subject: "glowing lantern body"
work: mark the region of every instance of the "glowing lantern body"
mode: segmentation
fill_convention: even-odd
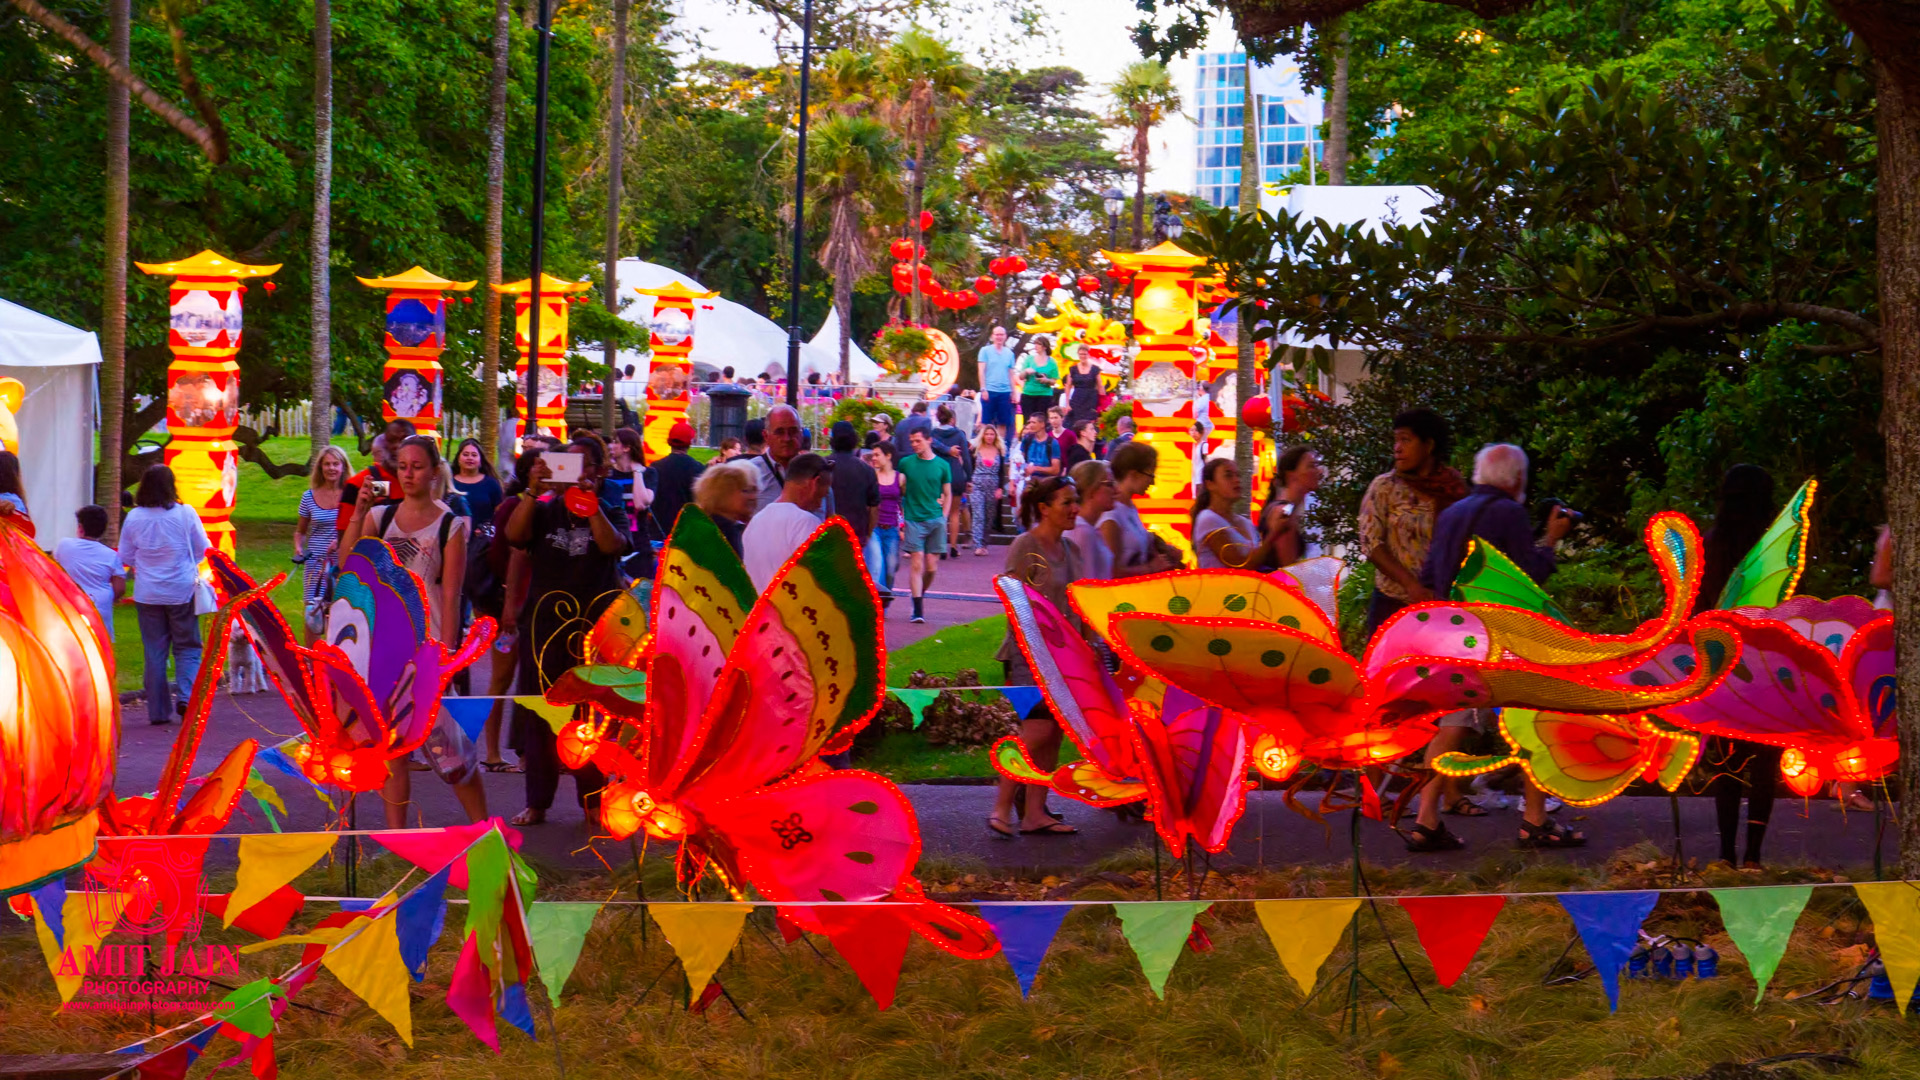
[[[25,390],[24,384],[15,378],[0,378],[0,447],[17,454],[19,449],[19,438],[15,415],[24,402]]]
[[[166,418],[170,437],[163,460],[174,472],[179,498],[197,511],[213,546],[226,553],[234,552],[234,529],[230,520],[236,497],[239,459],[232,437],[237,426],[239,403],[239,367],[236,361],[243,330],[243,279],[270,275],[281,267],[245,265],[207,250],[188,259],[165,263],[135,263],[146,274],[175,277],[170,290],[170,327],[167,340],[174,359],[168,370]]]
[[[931,391],[938,392],[951,385],[958,379],[960,356],[956,343],[942,331],[926,327],[924,331],[933,344],[921,362],[921,380]]]
[[[1143,252],[1104,252],[1117,268],[1132,273],[1134,337],[1139,347],[1133,366],[1133,414],[1137,440],[1153,446],[1159,453],[1156,481],[1135,503],[1146,526],[1183,551],[1190,550],[1193,436],[1196,363],[1192,348],[1199,343],[1198,282],[1191,275],[1205,260],[1167,242]]]
[[[412,422],[420,433],[437,435],[442,415],[442,366],[438,360],[446,345],[446,290],[464,291],[473,288],[476,281],[456,282],[436,276],[417,265],[404,273],[384,278],[357,278],[364,286],[390,290],[387,300],[385,346],[389,359],[383,370],[383,420],[403,419]]]
[[[104,646],[106,630],[93,603],[25,533],[0,518],[0,776],[0,897],[27,890],[91,857],[99,824],[97,807],[113,785],[119,726],[112,651]]]
[[[644,450],[649,460],[655,460],[671,452],[667,440],[673,426],[685,420],[690,396],[692,368],[690,357],[694,342],[696,304],[717,297],[719,292],[698,290],[677,280],[660,289],[637,289],[638,294],[655,297],[654,313],[649,325],[651,358],[643,433]]]
[[[515,296],[516,346],[520,355],[516,367],[516,407],[525,424],[523,430],[564,436],[567,393],[568,297],[588,290],[588,283],[564,281],[543,273],[541,283],[540,343],[536,347],[529,339],[532,304],[532,278],[491,287],[503,295]],[[538,365],[533,403],[530,408],[526,393],[527,373],[530,360]]]

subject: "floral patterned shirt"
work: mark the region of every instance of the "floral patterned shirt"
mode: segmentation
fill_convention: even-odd
[[[1359,535],[1363,552],[1369,552],[1383,545],[1416,579],[1421,575],[1438,513],[1435,503],[1390,471],[1374,478],[1363,497],[1359,518]],[[1405,602],[1409,598],[1403,584],[1381,572],[1375,579],[1375,589],[1388,596]]]

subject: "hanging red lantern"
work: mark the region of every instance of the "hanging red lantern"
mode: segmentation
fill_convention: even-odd
[[[1015,255],[1008,258],[1008,272],[1011,274],[1017,274],[1024,273],[1028,268],[1028,262],[1022,257]]]
[[[271,294],[277,290],[277,284],[271,281],[262,282],[264,290],[270,294]]]
[[[1130,280],[1134,275],[1134,271],[1130,269],[1122,267],[1112,267],[1107,272],[1108,276],[1117,281],[1124,282]]]
[[[923,233],[932,229],[934,224],[934,215],[929,211],[923,210],[919,216],[919,223],[920,229]]]
[[[1093,293],[1100,290],[1101,285],[1097,277],[1089,274],[1080,276],[1076,283],[1079,289],[1085,293]]]
[[[963,308],[975,306],[979,303],[980,296],[973,290],[967,289],[954,294],[956,307]]]
[[[973,285],[980,294],[988,294],[995,291],[997,284],[993,277],[984,275],[975,278]]]
[[[1256,429],[1270,429],[1272,425],[1271,401],[1265,394],[1249,398],[1240,409],[1240,420]]]
[[[463,304],[471,305],[474,301],[471,296],[462,296],[460,299]]]
[[[917,275],[923,289],[926,290],[934,284],[934,276],[930,267],[923,263],[917,269]]]
[[[1050,292],[1061,287],[1061,279],[1057,274],[1047,273],[1042,276],[1041,281],[1041,286],[1043,290]]]
[[[913,257],[914,251],[914,244],[912,240],[905,238],[900,238],[892,241],[889,246],[889,253],[897,260],[907,260]]]

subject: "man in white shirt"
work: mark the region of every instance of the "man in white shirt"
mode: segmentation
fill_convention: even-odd
[[[76,514],[80,536],[61,540],[54,549],[54,559],[75,583],[94,603],[101,616],[110,644],[114,637],[114,604],[124,594],[126,575],[116,550],[102,542],[109,521],[105,509],[96,505],[82,507]]]
[[[784,469],[785,482],[778,499],[754,514],[742,537],[743,564],[756,589],[763,592],[779,571],[822,524],[818,515],[830,489],[832,470],[825,458],[810,452],[793,456]]]

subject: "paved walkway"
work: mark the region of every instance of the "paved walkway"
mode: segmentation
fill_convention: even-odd
[[[993,797],[990,785],[912,784],[905,788],[919,815],[926,859],[958,866],[1035,873],[1073,873],[1129,849],[1150,849],[1154,841],[1148,826],[1061,799],[1054,803],[1081,832],[1075,836],[995,839],[983,825]],[[1449,818],[1449,826],[1470,842],[1462,852],[1414,855],[1380,822],[1361,821],[1362,851],[1370,861],[1437,867],[1473,868],[1489,856],[1603,862],[1621,849],[1646,841],[1665,851],[1672,843],[1672,814],[1665,798],[1621,798],[1594,808],[1560,810],[1559,819],[1588,833],[1590,845],[1575,852],[1538,854],[1518,851],[1512,843],[1520,816],[1502,810],[1478,819]],[[1345,862],[1348,854],[1348,819],[1341,813],[1326,827],[1286,808],[1278,791],[1253,792],[1229,850],[1214,861],[1235,864],[1325,864]],[[1876,825],[1872,813],[1841,813],[1835,802],[1781,799],[1764,850],[1770,861],[1843,870],[1871,864]],[[631,860],[627,843],[594,839],[566,779],[548,825],[526,828],[527,850],[547,865],[589,871]],[[197,767],[209,769],[239,740],[251,736],[268,746],[300,731],[291,713],[277,694],[222,696],[210,722]],[[123,733],[118,790],[124,794],[152,790],[178,728],[147,726],[138,710]],[[449,788],[430,772],[412,774],[418,822],[453,825],[464,820]],[[1705,861],[1716,855],[1717,837],[1710,799],[1681,799],[1682,828],[1688,856]],[[329,825],[332,815],[304,785],[276,773],[267,773],[291,811],[288,829],[318,829]],[[519,774],[485,775],[489,810],[508,818],[524,806],[523,779]],[[385,827],[378,792],[362,796],[356,823],[362,828]],[[231,826],[233,831],[265,831],[267,827],[249,797]],[[1897,857],[1897,839],[1889,821],[1881,847],[1889,862]]]
[[[896,576],[895,587],[900,596],[888,610],[886,620],[886,640],[890,649],[915,643],[946,627],[974,621],[1002,613],[997,599],[992,602],[928,599],[924,606],[927,623],[910,624],[911,605],[907,598],[908,570],[902,555],[902,564]],[[992,579],[1005,568],[1006,546],[988,547],[988,555],[975,557],[969,543],[956,559],[939,562],[931,592],[937,593],[972,594],[994,598]]]

